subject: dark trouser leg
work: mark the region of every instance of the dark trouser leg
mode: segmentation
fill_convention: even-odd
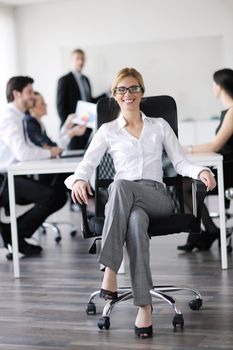
[[[66,202],[67,197],[66,194],[65,186],[61,187],[57,186],[50,186],[42,184],[29,178],[16,176],[15,179],[15,193],[16,203],[22,205],[31,203],[35,204],[33,208],[17,219],[18,231],[19,239],[19,243],[25,238],[30,238],[33,234],[45,220],[46,218],[54,212],[62,208]],[[8,200],[8,196],[5,196],[5,200]]]

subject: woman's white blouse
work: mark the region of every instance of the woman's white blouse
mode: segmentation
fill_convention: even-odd
[[[126,122],[122,114],[114,121],[103,124],[98,130],[94,136],[92,141],[89,146],[82,161],[78,166],[74,174],[68,177],[65,182],[66,186],[71,189],[74,182],[78,179],[89,181],[94,170],[98,165],[102,157],[106,151],[112,156],[116,172],[114,179],[125,179],[129,180],[148,179],[163,182],[162,157],[163,148],[165,150],[168,157],[172,163],[178,174],[197,179],[200,172],[206,168],[201,167],[189,162],[186,158],[183,149],[169,124],[162,118],[152,118],[145,116],[142,112],[143,128],[139,140],[125,130]]]

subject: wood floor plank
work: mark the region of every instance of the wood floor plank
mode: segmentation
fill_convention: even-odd
[[[190,296],[183,292],[176,295],[177,303],[182,310],[184,316],[185,326],[183,331],[173,332],[172,322],[173,318],[173,311],[170,306],[160,301],[154,301],[153,323],[155,336],[151,339],[139,340],[134,334],[133,328],[137,310],[132,301],[128,301],[113,310],[111,318],[111,326],[109,330],[99,330],[97,324],[104,302],[96,297],[97,315],[93,316],[86,315],[85,309],[90,293],[96,290],[100,287],[102,276],[97,263],[97,257],[87,254],[91,242],[83,240],[80,234],[74,238],[70,237],[68,227],[62,227],[62,242],[58,246],[54,241],[53,233],[49,232],[42,240],[44,251],[41,257],[21,259],[21,268],[22,278],[14,280],[12,270],[12,263],[5,259],[4,250],[0,248],[0,350],[91,350],[95,349],[108,350],[132,350],[137,349],[180,350],[233,349],[233,278],[232,255],[229,256],[229,270],[221,271],[220,254],[216,242],[209,252],[194,252],[190,254],[179,253],[175,247],[186,239],[186,234],[155,238],[151,240],[151,261],[154,283],[188,285],[200,290],[204,298],[203,308],[198,311],[190,311],[188,304]],[[118,275],[118,284],[126,286],[130,284],[129,274]],[[72,213],[68,218],[78,222],[80,214]],[[67,217],[65,212],[62,219]]]

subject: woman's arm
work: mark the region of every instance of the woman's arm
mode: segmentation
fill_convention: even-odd
[[[71,190],[73,186],[77,180],[82,180],[88,182],[95,169],[98,165],[102,157],[107,150],[108,146],[106,131],[105,125],[102,125],[96,133],[93,138],[86,152],[82,161],[78,166],[74,174],[70,176],[66,179],[65,184]]]
[[[230,108],[226,114],[224,118],[224,120],[219,130],[211,143],[202,144],[190,146],[185,146],[183,147],[185,152],[188,153],[192,153],[213,152],[219,152],[224,145],[233,134],[233,108]]]
[[[166,121],[162,119],[163,126],[164,130],[164,140],[163,140],[166,153],[168,157],[171,161],[177,173],[183,176],[187,176],[196,179],[200,179],[206,185],[209,190],[213,189],[215,186],[215,182],[214,178],[212,174],[208,168],[202,167],[192,163],[186,159],[183,149],[178,140],[174,132],[170,126]]]

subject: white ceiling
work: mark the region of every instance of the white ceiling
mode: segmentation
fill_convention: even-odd
[[[0,4],[10,5],[14,6],[18,6],[30,4],[42,3],[43,2],[59,1],[61,0],[0,0]]]

